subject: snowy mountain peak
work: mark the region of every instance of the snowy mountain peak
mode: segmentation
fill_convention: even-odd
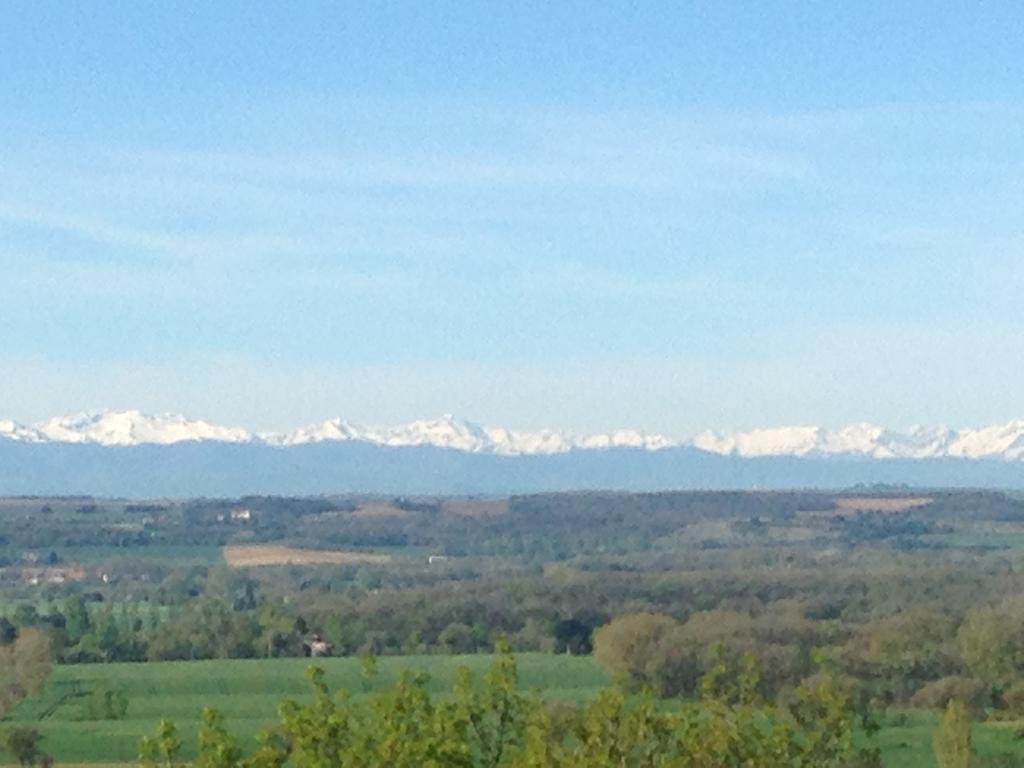
[[[330,441],[358,440],[365,439],[360,429],[343,419],[335,418],[316,424],[309,425],[284,434],[270,433],[261,434],[261,438],[266,442],[279,445],[292,445]]]
[[[962,430],[948,445],[947,453],[951,456],[978,458],[997,456],[1012,459],[1024,459],[1024,420],[1016,420],[1002,425],[996,425],[974,429]]]
[[[434,446],[474,452],[486,451],[492,448],[490,437],[484,428],[470,421],[458,419],[449,413],[438,419],[415,421],[407,425],[395,428],[375,430],[384,444],[396,446],[432,445]]]
[[[199,420],[190,420],[179,414],[147,415],[135,410],[84,413],[76,416],[54,418],[36,426],[36,430],[46,439],[53,442],[78,443],[96,443],[109,446],[125,446],[141,444],[171,444],[181,442],[211,440],[221,442],[244,442],[252,439],[252,435],[244,429],[220,426]]]
[[[871,423],[856,423],[832,430],[813,425],[784,426],[732,432],[704,431],[689,441],[673,440],[661,434],[625,429],[580,436],[554,430],[516,431],[501,427],[487,427],[451,414],[392,427],[364,426],[336,418],[283,433],[254,434],[242,428],[222,426],[176,414],[149,415],[136,410],[94,412],[55,418],[31,426],[8,420],[0,420],[0,440],[27,442],[87,443],[111,446],[124,446],[208,441],[233,443],[253,442],[282,447],[324,442],[357,441],[386,446],[430,446],[467,452],[506,455],[555,454],[578,450],[605,450],[623,448],[652,451],[685,446],[723,455],[746,457],[788,456],[805,457],[843,456],[876,459],[917,459],[945,457],[972,459],[993,458],[1024,461],[1024,420],[956,431],[944,426],[917,426],[899,432]]]
[[[945,457],[1024,459],[1024,421],[1018,420],[1001,425],[955,431],[943,426],[929,427],[916,426],[905,432],[898,432],[868,423],[854,424],[832,431],[810,426],[761,429],[725,434],[703,432],[692,441],[695,447],[725,455],[762,456],[854,455],[880,459],[891,458],[915,459]]]
[[[658,450],[676,445],[670,439],[661,434],[649,433],[643,431],[620,429],[609,433],[593,435],[581,438],[577,442],[578,447],[588,449],[633,448],[651,450]]]
[[[770,428],[725,434],[708,431],[702,432],[694,438],[693,445],[700,449],[725,455],[736,455],[749,457],[779,455],[792,455],[801,456],[820,450],[824,447],[820,428],[812,426],[791,426],[785,427]]]
[[[479,453],[493,453],[505,455],[560,453],[575,449],[596,449],[620,447],[655,449],[667,447],[674,444],[663,436],[628,430],[623,430],[579,438],[553,430],[527,431],[515,431],[504,428],[486,428],[474,422],[448,414],[437,419],[421,420],[394,427],[362,427],[340,419],[335,419],[298,429],[281,436],[264,436],[268,441],[283,445],[294,445],[332,440],[359,440],[396,447],[425,445]]]
[[[45,439],[43,435],[36,430],[22,425],[10,420],[0,420],[0,438],[29,442],[39,442]]]

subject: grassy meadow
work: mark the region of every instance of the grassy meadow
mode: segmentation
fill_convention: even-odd
[[[285,697],[303,699],[309,691],[304,675],[309,659],[274,659],[74,665],[58,666],[54,671],[43,695],[20,702],[6,720],[6,725],[31,724],[44,735],[44,747],[60,764],[134,762],[140,737],[152,733],[161,718],[174,719],[184,739],[186,758],[192,754],[201,709],[213,705],[225,714],[230,729],[251,744],[258,732],[275,721],[278,703]],[[606,674],[591,658],[542,654],[523,654],[518,657],[522,689],[542,689],[549,700],[584,701],[609,682]],[[931,738],[938,719],[932,713],[918,711],[888,713],[875,743],[882,749],[886,768],[932,768]],[[374,690],[386,687],[406,669],[425,670],[431,675],[431,687],[440,692],[449,688],[456,669],[464,666],[483,676],[493,659],[486,655],[447,656],[380,657]],[[979,755],[1020,754],[1019,723],[983,723],[974,726],[974,740]],[[358,658],[322,658],[316,662],[325,669],[329,685],[363,695],[364,685]],[[122,691],[128,699],[127,716],[120,720],[89,720],[85,703],[92,691],[105,688]]]
[[[55,667],[42,696],[21,701],[7,718],[5,725],[32,724],[44,735],[43,748],[60,763],[127,762],[136,759],[139,739],[153,732],[161,718],[176,721],[186,746],[185,755],[190,756],[202,707],[213,706],[223,713],[231,730],[251,743],[258,732],[275,721],[278,704],[284,698],[304,699],[310,689],[304,675],[310,659],[268,659],[68,665]],[[521,686],[525,690],[540,688],[553,700],[582,701],[609,682],[605,673],[591,658],[540,654],[525,654],[518,656]],[[450,656],[379,657],[374,690],[390,685],[406,669],[428,671],[432,688],[440,691],[449,689],[456,669],[464,666],[483,676],[494,658],[486,655]],[[317,658],[316,663],[325,669],[329,686],[361,694],[364,689],[359,658]],[[90,693],[100,688],[119,690],[129,699],[126,718],[119,720],[88,720],[85,703]]]
[[[932,752],[932,738],[939,719],[939,714],[920,710],[910,710],[890,714],[882,720],[883,726],[873,743],[880,748],[885,768],[932,768],[936,765]],[[1021,722],[986,722],[973,724],[972,737],[974,750],[982,765],[1006,767],[1024,765],[1024,745],[1017,735]]]

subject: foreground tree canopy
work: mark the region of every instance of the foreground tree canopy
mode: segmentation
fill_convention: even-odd
[[[702,681],[699,699],[659,704],[650,694],[628,695],[620,689],[608,689],[582,708],[550,704],[517,691],[517,662],[507,653],[497,660],[483,681],[475,681],[467,670],[461,673],[449,694],[437,698],[428,691],[426,675],[410,672],[393,687],[356,700],[347,692],[331,695],[321,670],[313,666],[308,674],[314,691],[311,703],[283,702],[278,726],[264,734],[257,750],[247,754],[227,731],[217,711],[206,709],[195,766],[206,768],[272,768],[289,765],[305,768],[349,767],[432,768],[604,768],[645,767],[712,768],[754,766],[761,768],[830,768],[877,765],[877,755],[858,751],[853,746],[854,714],[849,701],[826,675],[801,688],[785,708],[766,703],[759,695],[757,665],[747,656],[738,676],[728,674],[724,660],[716,663]],[[177,765],[182,744],[172,723],[164,721],[157,734],[141,742],[141,761],[149,768]]]

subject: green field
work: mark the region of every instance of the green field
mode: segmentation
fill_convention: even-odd
[[[933,768],[935,764],[931,748],[933,733],[938,723],[938,714],[925,711],[906,711],[883,718],[883,728],[875,738],[875,745],[881,749],[885,768]],[[975,752],[979,757],[993,759],[1002,756],[1012,756],[1013,762],[986,762],[985,765],[1011,766],[1024,765],[1024,742],[1016,735],[1021,726],[1021,722],[987,722],[974,724],[972,731],[972,739]]]
[[[42,696],[20,702],[7,719],[6,724],[31,723],[45,736],[44,748],[62,763],[105,763],[134,761],[140,736],[152,733],[161,717],[174,720],[180,728],[189,754],[194,743],[199,714],[204,706],[213,706],[224,712],[230,728],[251,745],[255,734],[275,720],[277,705],[283,697],[304,698],[309,691],[303,675],[309,659],[274,659],[59,666],[55,669]],[[608,682],[606,674],[591,658],[526,653],[518,657],[522,688],[540,688],[553,700],[583,701]],[[923,768],[932,766],[931,737],[938,719],[929,712],[890,713],[877,739],[887,768]],[[386,657],[379,659],[379,676],[374,688],[388,686],[405,668],[429,671],[432,688],[439,691],[449,688],[455,670],[463,665],[483,675],[493,658],[485,655],[436,656]],[[987,723],[974,726],[976,750],[982,755],[1024,754],[1024,743],[1016,736],[1020,723]],[[84,698],[100,686],[124,692],[129,702],[127,717],[121,720],[92,720],[85,717]],[[354,658],[320,659],[330,685],[363,695],[359,660]]]
[[[51,566],[58,568],[81,566],[89,567],[101,565],[117,566],[126,562],[150,562],[170,566],[215,565],[224,563],[222,546],[214,545],[191,546],[187,545],[160,544],[124,547],[97,545],[67,546],[55,545],[32,550],[40,557],[39,563],[31,564],[41,568],[50,566],[44,559],[52,552],[59,556],[59,562]],[[0,556],[11,562],[19,562],[25,548],[5,547],[0,549]]]
[[[923,543],[961,549],[965,548],[999,550],[1019,550],[1024,549],[1024,533],[1018,532],[976,532],[967,531],[955,533],[922,535],[920,539]]]
[[[56,666],[41,697],[21,701],[8,717],[6,723],[32,723],[45,738],[43,746],[59,762],[122,762],[135,760],[140,737],[152,733],[161,717],[175,720],[189,749],[194,743],[199,714],[204,706],[214,706],[224,713],[230,729],[251,742],[257,733],[275,720],[278,703],[284,697],[303,698],[309,689],[303,673],[310,663],[308,659],[271,659]],[[524,689],[542,688],[551,699],[581,701],[608,682],[605,672],[589,658],[526,653],[518,657],[521,683]],[[485,655],[457,656],[430,656],[381,658],[375,688],[388,686],[406,669],[426,670],[431,676],[431,687],[439,691],[449,689],[455,670],[463,666],[483,675],[493,658]],[[98,687],[121,690],[130,702],[125,720],[85,720],[84,698]],[[317,659],[327,673],[327,684],[359,693],[361,689],[360,661],[355,658]]]
[[[116,564],[122,561],[140,560],[157,562],[169,565],[215,565],[224,563],[222,547],[215,545],[194,546],[182,545],[153,544],[145,546],[123,547],[95,546],[56,547],[52,548],[61,558],[63,562],[87,565],[95,563],[105,563]]]

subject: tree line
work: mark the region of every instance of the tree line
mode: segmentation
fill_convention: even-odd
[[[516,663],[506,647],[482,682],[463,669],[445,697],[431,694],[425,674],[410,672],[390,688],[359,700],[344,691],[334,696],[326,685],[321,670],[311,667],[312,700],[307,703],[284,701],[279,723],[263,735],[256,750],[246,752],[224,726],[223,718],[214,710],[205,710],[194,765],[209,768],[250,768],[336,766],[363,768],[716,768],[751,766],[762,768],[866,768],[880,765],[877,751],[854,746],[856,715],[849,701],[826,676],[804,686],[784,708],[764,701],[757,693],[757,666],[750,657],[744,661],[744,673],[733,683],[716,667],[702,680],[700,699],[661,706],[649,693],[634,697],[618,689],[606,689],[584,706],[555,705],[519,691]],[[157,733],[141,742],[141,762],[149,768],[180,765],[182,743],[172,722],[162,722]]]

